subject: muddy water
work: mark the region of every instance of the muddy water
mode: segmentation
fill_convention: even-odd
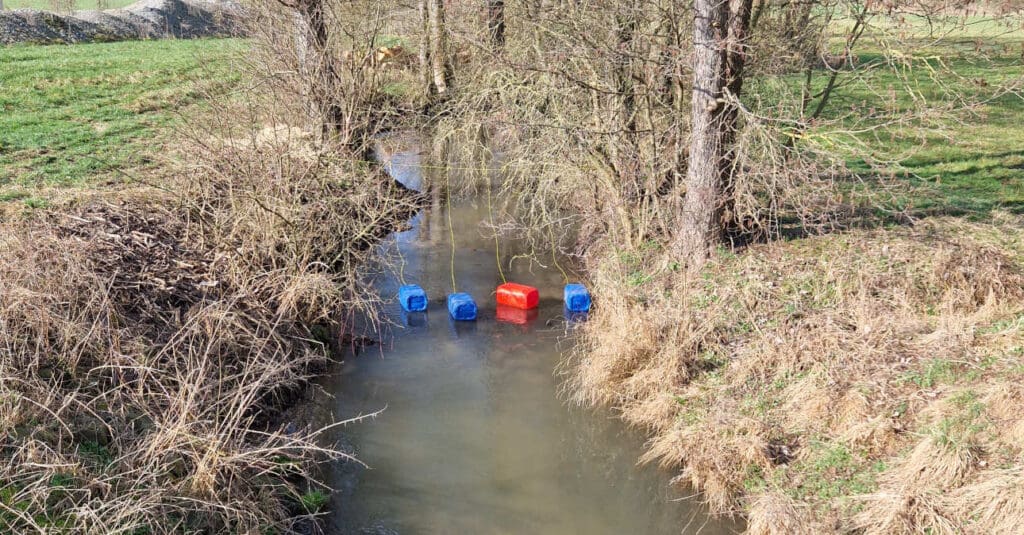
[[[621,534],[736,533],[738,525],[709,519],[696,500],[670,488],[668,472],[635,465],[643,447],[639,436],[606,413],[570,408],[559,397],[556,367],[572,340],[572,326],[565,319],[560,298],[563,277],[557,268],[520,261],[504,269],[507,279],[539,287],[542,299],[535,316],[496,319],[493,291],[501,281],[495,261],[494,240],[482,234],[480,222],[489,220],[486,200],[455,203],[449,212],[444,198],[436,194],[434,205],[415,217],[409,229],[395,234],[382,245],[382,256],[404,264],[400,270],[381,269],[371,281],[384,296],[394,296],[403,280],[423,286],[431,299],[428,313],[409,317],[394,302],[386,311],[394,326],[366,333],[384,343],[346,356],[339,372],[323,385],[334,397],[325,406],[337,420],[382,411],[371,420],[341,428],[336,438],[350,445],[368,468],[349,463],[337,466],[326,479],[336,490],[328,532],[342,534]],[[451,236],[455,243],[455,281],[458,290],[472,293],[480,307],[479,320],[472,323],[454,323],[448,317],[443,298],[451,289]],[[416,189],[423,186],[414,153],[393,155],[394,175]],[[516,252],[516,243],[502,241],[504,259]]]

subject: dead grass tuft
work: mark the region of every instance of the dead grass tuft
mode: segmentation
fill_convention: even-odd
[[[323,332],[362,309],[372,312],[376,299],[360,287],[355,271],[379,236],[407,217],[416,201],[371,167],[330,160],[316,151],[272,143],[213,145],[195,142],[187,168],[171,184],[94,196],[10,220],[0,228],[0,429],[0,531],[16,533],[80,532],[84,533],[289,532],[316,511],[306,511],[299,496],[318,485],[309,473],[314,464],[343,456],[316,443],[321,431],[291,427],[275,419],[279,409],[328,358]]]
[[[780,493],[766,493],[759,496],[750,507],[747,533],[751,535],[814,535],[825,531],[817,520],[790,497]]]
[[[1020,349],[1024,344],[1024,251],[1004,244],[1024,242],[1024,220],[1003,214],[987,225],[941,218],[905,228],[864,230],[750,247],[738,255],[722,251],[701,274],[687,274],[656,246],[641,254],[595,249],[589,267],[597,303],[578,351],[565,365],[570,378],[567,390],[579,404],[609,403],[617,407],[625,420],[654,434],[644,461],[680,467],[680,480],[700,489],[715,511],[728,514],[749,504],[752,530],[784,532],[795,511],[814,511],[812,516],[837,518],[836,526],[856,526],[870,533],[954,533],[972,518],[963,509],[939,497],[974,485],[986,467],[1015,462],[1021,429]]]
[[[934,436],[928,436],[919,442],[905,459],[887,473],[885,479],[891,481],[895,485],[904,485],[912,487],[949,488],[959,485],[971,474],[978,460],[978,453],[971,444],[956,443]]]
[[[864,498],[865,509],[854,517],[854,525],[868,535],[952,535],[962,533],[960,522],[949,517],[947,512],[942,508],[943,499],[936,491],[905,488],[898,491],[873,494]]]
[[[950,506],[958,518],[967,519],[965,532],[978,534],[989,533],[1013,533],[1019,531],[1024,514],[1024,472],[1020,466],[1006,469],[988,471],[981,474],[977,481],[959,489],[949,497]]]

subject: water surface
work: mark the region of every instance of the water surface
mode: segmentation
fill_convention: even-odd
[[[455,203],[449,213],[444,195],[434,195],[434,204],[416,217],[410,229],[393,234],[382,246],[382,257],[401,260],[402,269],[381,271],[369,281],[385,296],[394,296],[403,280],[423,286],[430,298],[429,312],[421,315],[405,316],[393,298],[385,313],[395,325],[367,333],[384,343],[346,356],[340,370],[323,385],[335,397],[329,401],[335,420],[383,411],[371,420],[341,428],[339,438],[351,445],[368,469],[345,463],[329,474],[328,483],[341,491],[335,494],[329,532],[343,534],[660,534],[701,533],[711,535],[737,532],[736,524],[708,519],[698,501],[669,486],[670,473],[635,464],[642,451],[641,438],[606,413],[568,407],[558,395],[560,380],[554,370],[572,342],[572,327],[564,318],[560,297],[564,278],[559,268],[521,261],[504,268],[507,279],[539,287],[542,303],[534,315],[497,318],[493,290],[502,281],[497,268],[494,242],[480,223],[491,220],[486,200]],[[452,289],[451,238],[455,240],[455,286],[473,295],[480,308],[479,320],[468,324],[449,320],[443,298]],[[395,158],[395,176],[417,187],[423,184],[415,153],[402,153]],[[503,239],[501,255],[505,262],[521,245]]]

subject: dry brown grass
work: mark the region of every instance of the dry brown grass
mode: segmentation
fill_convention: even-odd
[[[309,532],[318,499],[302,501],[303,494],[323,487],[310,476],[314,465],[343,455],[316,442],[322,432],[281,420],[281,410],[328,360],[328,344],[341,339],[357,314],[373,317],[378,298],[362,285],[357,271],[381,236],[409,217],[419,201],[364,158],[360,148],[380,129],[398,101],[382,92],[386,77],[402,79],[406,71],[350,67],[328,95],[315,94],[295,54],[294,15],[272,2],[253,6],[254,39],[235,63],[246,75],[229,93],[205,95],[178,129],[174,148],[154,175],[134,178],[130,189],[49,193],[50,209],[0,212],[0,491],[0,533],[274,533]],[[339,38],[328,53],[373,44],[387,26],[386,13],[373,4],[332,3]],[[344,106],[346,124],[367,139],[322,135],[307,107],[311,95],[336,99]]]
[[[1024,345],[1024,220],[1001,213],[992,223],[976,224],[950,219],[925,221],[914,227],[866,230],[753,246],[736,255],[724,251],[699,275],[677,269],[656,246],[641,254],[598,250],[589,267],[598,305],[585,328],[584,342],[566,366],[570,379],[567,389],[578,404],[614,404],[627,422],[648,429],[653,435],[645,460],[681,468],[679,479],[702,491],[715,512],[748,514],[752,533],[794,533],[813,519],[815,532],[857,529],[872,533],[1005,533],[1005,527],[1023,523],[1019,493],[1003,492],[1020,467],[1022,349]]]
[[[747,532],[753,535],[813,535],[824,531],[821,525],[803,508],[787,495],[779,493],[764,493],[757,497],[751,505],[751,522],[747,527]]]
[[[316,512],[303,509],[300,497],[314,482],[308,475],[313,464],[342,456],[317,444],[318,430],[289,428],[275,418],[280,407],[328,359],[322,327],[341,326],[358,310],[373,310],[374,298],[359,286],[355,271],[380,235],[407,217],[416,201],[367,164],[333,160],[293,136],[251,143],[186,142],[190,158],[175,181],[149,188],[89,194],[42,211],[12,216],[0,229],[0,431],[5,440],[0,455],[0,531],[11,533],[79,532],[83,533],[290,532],[298,521]]]

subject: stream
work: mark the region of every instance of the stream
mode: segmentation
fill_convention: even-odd
[[[559,269],[522,260],[507,268],[508,259],[520,245],[503,239],[502,252],[507,280],[538,287],[542,298],[536,313],[503,313],[499,322],[494,301],[494,288],[502,282],[496,263],[494,239],[482,232],[481,222],[490,220],[486,198],[454,202],[449,210],[443,197],[438,196],[403,230],[392,234],[381,246],[381,256],[404,264],[400,270],[379,268],[369,280],[384,297],[394,296],[403,281],[422,285],[430,299],[428,312],[409,316],[392,297],[385,311],[391,324],[378,332],[367,326],[367,336],[382,343],[343,355],[343,363],[319,385],[328,393],[317,408],[336,421],[379,412],[375,417],[337,428],[332,438],[350,446],[366,468],[352,462],[338,463],[324,477],[334,490],[327,527],[331,534],[713,534],[737,533],[743,525],[709,517],[697,498],[670,483],[672,473],[636,463],[643,451],[640,433],[628,429],[610,413],[568,406],[559,395],[560,378],[555,372],[563,353],[572,347],[572,323],[564,316],[561,295],[564,279]],[[444,301],[452,286],[451,236],[455,243],[455,278],[458,290],[472,294],[481,310],[477,322],[451,322]],[[394,177],[413,189],[424,188],[417,152],[399,152],[384,157]]]

